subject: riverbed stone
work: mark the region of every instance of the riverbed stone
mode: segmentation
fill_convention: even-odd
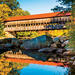
[[[13,45],[18,47],[19,45],[20,47],[20,41],[18,39],[14,38],[13,40],[12,38],[11,44],[13,44]]]
[[[75,56],[74,56],[69,59],[74,60],[75,60]]]
[[[43,48],[38,50],[38,52],[51,52],[57,49],[55,48],[52,47],[48,48]]]
[[[75,67],[75,60],[72,65],[74,65]]]
[[[63,48],[58,48],[56,52],[57,54],[61,54],[65,51],[67,51]]]
[[[67,55],[72,52],[70,51],[66,51],[62,54],[66,56]]]

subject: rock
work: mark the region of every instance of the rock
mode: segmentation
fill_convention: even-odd
[[[21,45],[22,44],[27,41],[29,41],[29,39],[25,39],[27,40],[20,40]]]
[[[63,43],[66,39],[66,37],[60,37],[60,41]]]
[[[67,51],[63,48],[58,48],[56,52],[57,54],[61,54],[65,51]]]
[[[73,64],[73,61],[70,61],[67,63],[72,64]]]
[[[19,53],[22,54],[22,50],[19,50]]]
[[[0,50],[4,49],[4,45],[6,44],[0,44]]]
[[[1,50],[5,48],[9,48],[13,47],[13,45],[9,43],[5,44],[0,44],[0,48]]]
[[[66,45],[65,44],[61,44],[61,45],[63,49]]]
[[[51,58],[49,58],[48,61],[49,62],[53,61],[53,59]]]
[[[61,46],[64,48],[67,44],[68,46],[69,40],[67,40],[63,42]]]
[[[20,47],[26,50],[36,50],[37,48],[37,50],[42,48],[49,47],[50,47],[53,42],[52,38],[45,35],[41,36],[40,36],[32,39],[24,42]]]
[[[62,44],[60,43],[55,44],[57,45],[57,48],[62,48]]]
[[[13,52],[11,51],[7,51],[7,54],[13,54]]]
[[[59,40],[59,37],[56,37],[52,40],[55,42],[59,42],[60,38]]]
[[[69,50],[69,51],[64,52],[63,55],[66,56],[75,56],[75,52],[73,52]]]
[[[72,65],[73,63],[73,61],[68,61],[67,60],[66,65]]]
[[[65,40],[63,44],[67,45],[69,42],[69,40],[66,40],[66,42]]]
[[[62,44],[59,37],[57,37],[53,39],[54,43],[56,44],[57,48],[61,48],[62,46],[61,47]]]
[[[18,39],[14,38],[13,38],[11,42],[11,44],[13,44],[15,46],[20,46],[20,41]]]
[[[51,52],[57,49],[55,48],[49,47],[51,48],[43,48],[37,51],[40,52]]]
[[[9,43],[11,43],[12,39],[13,38],[6,38],[2,40],[3,45],[4,44]]]
[[[8,43],[3,46],[6,48],[13,47],[13,44]]]
[[[75,60],[75,56],[74,56],[69,59],[74,60]]]
[[[67,51],[63,53],[63,55],[67,55],[71,53],[71,51]]]
[[[12,50],[13,54],[17,54],[15,53],[19,52],[19,49],[17,48],[13,49]]]
[[[72,65],[74,65],[75,67],[75,60]]]
[[[51,48],[52,47],[56,48],[57,47],[56,43],[52,43],[54,44],[51,44]]]
[[[2,38],[1,40],[0,38],[0,44],[4,43],[3,42]]]

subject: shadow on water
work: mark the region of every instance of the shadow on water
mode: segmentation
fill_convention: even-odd
[[[35,50],[36,51],[31,50],[33,51],[29,50],[22,50],[22,54],[25,54],[37,60],[47,61],[51,54],[49,53],[39,53],[39,52]]]

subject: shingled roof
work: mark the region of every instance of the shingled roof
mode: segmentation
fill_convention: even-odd
[[[71,13],[68,13],[64,14],[60,12],[52,12],[54,13],[49,13],[41,14],[33,15],[21,16],[10,17],[4,21],[11,21],[24,20],[37,19],[48,18],[59,16],[64,16],[71,15]]]

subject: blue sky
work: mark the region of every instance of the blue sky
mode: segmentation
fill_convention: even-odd
[[[57,3],[56,0],[18,0],[20,4],[20,7],[24,10],[26,10],[30,12],[30,14],[36,14],[47,13],[52,12],[51,9],[52,8],[56,6],[57,5],[59,5],[58,1]]]

